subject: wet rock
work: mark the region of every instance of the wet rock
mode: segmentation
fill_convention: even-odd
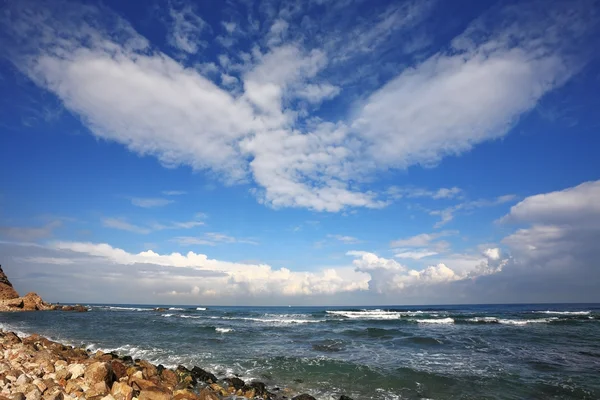
[[[303,394],[296,396],[291,399],[293,400],[315,400],[317,399],[312,396],[307,394]]]
[[[218,381],[215,375],[200,368],[196,366],[195,365],[191,371],[192,375],[199,381],[200,381],[208,383],[215,383]]]
[[[341,395],[343,396],[340,396],[339,400],[353,400],[353,399],[345,395]]]
[[[235,390],[237,390],[241,389],[245,386],[245,382],[241,379],[236,377],[231,377],[233,378],[226,378],[224,381],[231,387],[235,388]]]
[[[255,381],[256,382],[251,382],[248,386],[255,391],[256,395],[261,396],[263,396],[267,394],[266,386],[263,382]]]

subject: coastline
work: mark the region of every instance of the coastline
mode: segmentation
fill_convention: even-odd
[[[2,356],[0,360],[0,400],[43,400],[78,399],[109,400],[165,400],[169,399],[188,400],[260,399],[269,400],[316,400],[308,394],[292,394],[289,389],[267,388],[265,384],[258,381],[246,382],[235,376],[220,379],[210,372],[196,366],[189,369],[181,365],[174,369],[170,369],[139,359],[134,359],[130,356],[99,351],[92,353],[84,348],[65,345],[48,339],[37,334],[21,337],[15,333],[0,329],[0,350]],[[341,396],[339,400],[352,400],[348,397]]]

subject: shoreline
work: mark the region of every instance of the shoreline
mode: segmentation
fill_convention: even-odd
[[[196,366],[189,369],[181,365],[173,370],[141,359],[134,359],[130,356],[113,353],[105,353],[99,350],[94,353],[82,347],[75,347],[56,342],[36,334],[23,337],[14,332],[0,329],[0,400],[50,400],[73,399],[114,400],[165,400],[169,399],[184,400],[227,400],[231,399],[296,400],[317,400],[310,395],[292,393],[290,389],[267,388],[265,384],[254,380],[247,383],[235,376],[218,378],[210,372]],[[352,400],[346,396],[341,396],[339,400]]]

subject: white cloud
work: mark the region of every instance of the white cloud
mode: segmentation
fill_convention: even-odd
[[[141,226],[130,223],[121,218],[102,218],[102,225],[106,227],[142,234],[147,234],[158,231],[165,230],[169,230],[190,229],[204,225],[204,222],[196,220],[178,222],[174,221],[167,224],[153,223]]]
[[[590,181],[568,189],[529,197],[512,207],[508,215],[501,220],[504,222],[532,222],[556,225],[575,224],[579,226],[600,226],[600,181]]]
[[[457,231],[452,231],[448,230],[440,232],[432,233],[426,233],[420,234],[407,238],[395,240],[390,243],[390,247],[424,247],[428,246],[435,240],[442,237],[454,235],[458,233]]]
[[[153,48],[126,22],[105,8],[69,4],[68,10],[47,8],[38,13],[39,3],[25,1],[10,5],[12,11],[2,16],[2,28],[10,39],[10,60],[38,85],[54,93],[99,138],[118,142],[137,154],[155,156],[168,168],[186,164],[196,170],[208,170],[228,184],[252,181],[257,199],[272,207],[298,207],[335,212],[348,207],[381,208],[390,203],[368,188],[367,182],[378,171],[418,164],[432,166],[446,156],[462,154],[481,142],[504,136],[523,114],[532,109],[545,94],[566,82],[582,64],[567,48],[572,41],[591,32],[583,17],[586,8],[577,3],[568,14],[559,8],[534,22],[518,14],[513,24],[480,31],[485,24],[475,21],[464,34],[454,40],[452,50],[439,52],[402,72],[352,107],[348,120],[314,120],[297,100],[307,99],[315,105],[346,88],[329,82],[324,78],[343,71],[353,46],[353,54],[371,51],[400,30],[419,22],[428,9],[419,1],[391,7],[376,18],[376,24],[362,24],[351,41],[343,34],[347,49],[335,49],[340,40],[323,39],[323,48],[305,48],[303,44],[315,41],[291,40],[292,23],[273,16],[267,41],[271,45],[264,55],[253,42],[241,68],[236,57],[222,54],[217,59],[189,68]],[[172,44],[188,54],[198,53],[205,24],[189,6],[169,10],[173,21],[169,36]],[[238,71],[243,90],[238,85],[225,90],[203,75],[231,74]],[[452,188],[431,194],[435,198],[453,198],[461,194]],[[453,209],[433,211],[442,217],[442,224],[453,219]],[[110,20],[108,27],[99,22]]]
[[[516,200],[516,195],[503,195],[490,200],[482,199],[460,203],[456,205],[439,210],[430,210],[428,215],[437,216],[441,218],[434,226],[435,229],[441,227],[454,219],[455,214],[460,211],[471,211],[479,208],[492,207]]]
[[[189,4],[185,4],[182,8],[178,9],[171,5],[169,9],[169,14],[172,20],[169,32],[168,40],[171,45],[176,48],[187,53],[193,54],[197,53],[200,47],[204,47],[206,43],[200,40],[200,36],[203,30],[208,26],[204,20],[199,16]]]
[[[173,238],[171,241],[175,242],[183,246],[201,245],[214,246],[225,243],[234,243],[245,244],[258,245],[258,242],[255,240],[247,238],[238,238],[224,234],[220,233],[213,232],[209,232],[204,234],[200,237],[182,236]]]
[[[234,22],[226,22],[224,21],[221,23],[224,29],[230,34],[231,34],[236,30],[237,24]]]
[[[161,198],[143,198],[135,197],[131,199],[131,203],[136,206],[144,208],[153,208],[165,206],[174,202],[173,200]]]
[[[428,250],[417,250],[413,251],[403,251],[395,254],[394,257],[397,258],[415,259],[417,260],[438,254],[437,252]]]
[[[327,237],[333,239],[334,239],[345,244],[351,244],[360,243],[360,240],[354,237],[350,236],[335,234],[328,234]]]

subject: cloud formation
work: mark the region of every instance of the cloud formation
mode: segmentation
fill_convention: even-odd
[[[137,154],[156,156],[166,167],[184,165],[210,172],[226,183],[252,182],[257,200],[272,207],[298,207],[334,212],[350,207],[382,208],[392,200],[367,184],[377,171],[420,165],[431,166],[452,155],[458,155],[483,142],[503,137],[521,116],[533,109],[542,97],[568,81],[585,64],[586,56],[569,50],[571,44],[586,39],[596,26],[585,18],[589,1],[570,2],[569,7],[553,3],[539,17],[528,12],[531,4],[495,8],[477,20],[452,41],[449,49],[437,52],[406,68],[351,105],[347,117],[326,119],[314,112],[346,88],[337,78],[347,69],[360,70],[358,54],[382,51],[396,34],[425,20],[432,3],[410,2],[391,7],[374,17],[374,24],[359,25],[343,46],[335,26],[311,38],[308,19],[301,38],[291,17],[297,12],[289,8],[270,19],[268,32],[244,49],[190,66],[173,58],[148,43],[130,24],[105,7],[65,3],[40,4],[21,0],[7,4],[11,11],[2,15],[1,24],[9,61],[38,85],[55,94],[71,112],[78,116],[96,137],[120,143]],[[212,30],[190,5],[170,7],[169,43],[183,53],[196,55],[204,44],[201,35]],[[229,22],[218,27],[233,35],[240,27]],[[458,195],[453,188],[433,195],[444,199]],[[442,225],[452,219],[452,210],[440,211]],[[217,81],[212,80],[209,70],[223,78]],[[255,32],[254,23],[244,29]]]

